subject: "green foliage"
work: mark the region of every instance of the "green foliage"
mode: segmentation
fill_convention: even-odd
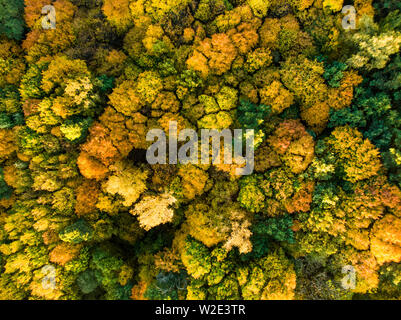
[[[23,19],[24,7],[24,1],[22,0],[9,1],[5,0],[0,0],[0,34],[4,35],[11,39],[21,40],[23,36],[25,24]]]
[[[242,178],[240,184],[241,188],[238,196],[238,200],[243,207],[251,212],[260,212],[265,206],[265,202],[264,204],[265,197],[262,190],[260,189],[258,185],[261,181],[261,176],[253,175]]]
[[[288,215],[282,217],[276,218],[267,219],[266,221],[261,221],[255,224],[252,230],[253,234],[256,238],[270,237],[277,241],[286,241],[290,243],[294,243],[294,236],[293,231],[289,228],[291,228],[293,222],[292,218]]]
[[[110,247],[106,247],[102,248],[96,248],[93,252],[92,256],[91,267],[94,271],[97,283],[99,283],[106,292],[105,299],[110,300],[127,300],[130,295],[130,291],[132,288],[132,284],[128,283],[124,285],[121,284],[119,280],[119,275],[123,268],[124,264],[122,260],[117,254],[113,254],[113,249]]]

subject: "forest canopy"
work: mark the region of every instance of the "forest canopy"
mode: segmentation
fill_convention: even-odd
[[[132,299],[280,299],[401,299],[401,3],[397,0],[54,0],[0,0],[0,299],[60,299],[64,300],[95,299],[119,300]],[[145,156],[150,143],[145,137],[151,128],[167,132],[171,121],[198,133],[203,129],[254,129],[254,173],[243,176],[235,175],[236,164],[149,164]],[[355,28],[344,28],[344,19],[354,11],[343,12],[343,7],[350,5],[355,9]],[[55,28],[42,25],[49,13],[41,10],[49,4],[55,12]],[[344,286],[345,270],[352,271],[356,281]]]

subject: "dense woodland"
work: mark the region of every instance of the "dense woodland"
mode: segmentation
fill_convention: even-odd
[[[401,299],[401,1],[395,0],[119,0],[0,0],[0,299]],[[255,129],[255,169],[252,175],[238,176],[233,173],[237,165],[148,164],[146,133],[154,127],[168,131],[169,121],[177,121],[179,129]],[[50,4],[56,9],[56,29],[42,29],[43,6]],[[344,30],[342,7],[349,4],[356,8],[356,29]],[[356,287],[346,289],[342,284],[344,265],[356,268]],[[54,266],[56,287],[43,286],[45,266]]]

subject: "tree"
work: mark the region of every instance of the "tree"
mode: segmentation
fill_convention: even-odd
[[[357,30],[344,30],[342,25],[344,0],[113,0],[96,1],[86,0],[20,0],[0,2],[0,234],[0,299],[38,300],[43,299],[77,300],[166,299],[397,299],[401,297],[400,259],[401,197],[401,109],[400,2],[393,0],[354,0]],[[160,129],[168,136],[171,122],[177,122],[178,130],[191,129],[200,134],[203,129],[254,130],[254,172],[246,176],[236,175],[236,170],[246,165],[235,156],[232,164],[149,164],[145,156],[152,141],[146,141],[148,130]],[[56,29],[42,29],[42,7],[51,4],[56,10]],[[355,289],[343,289],[344,265],[356,274]],[[56,289],[43,287],[43,279],[55,273]],[[226,144],[217,151],[220,157],[228,151]]]
[[[111,23],[116,26],[119,31],[121,32],[127,29],[132,23],[129,5],[130,5],[130,0],[121,0],[118,2],[107,0],[103,2],[102,10],[103,12]]]
[[[338,163],[342,166],[345,179],[353,183],[359,180],[362,180],[377,175],[377,174],[381,168],[381,164],[378,158],[378,150],[373,146],[369,140],[362,140],[362,134],[355,129],[352,129],[348,127],[338,127],[333,131],[331,136],[327,139],[329,149],[334,155],[338,157]],[[358,146],[354,150],[350,150],[347,146],[351,145]]]
[[[293,173],[297,174],[305,170],[313,160],[314,154],[314,141],[312,137],[305,129],[300,122],[293,120],[286,120],[279,125],[272,135],[268,138],[268,142],[272,149],[272,150],[276,152],[282,160],[290,169]]]
[[[388,30],[385,32],[380,32],[378,26],[373,21],[372,17],[365,16],[360,22],[360,32],[356,33],[351,37],[351,43],[359,50],[347,60],[347,64],[355,68],[360,68],[364,67],[368,70],[377,69],[381,69],[385,67],[389,60],[390,55],[397,53],[399,50],[401,42],[401,35],[398,31]]]
[[[147,188],[145,182],[148,175],[148,172],[132,166],[126,163],[120,162],[112,166],[113,174],[103,183],[102,188],[107,192],[113,195],[118,194],[124,198],[123,205],[129,207],[138,200],[140,196]]]
[[[220,75],[231,69],[231,65],[237,54],[237,50],[232,41],[226,34],[222,33],[220,34],[214,34],[211,38],[207,38],[200,43],[198,48],[193,53],[186,62],[188,67],[200,72],[205,79],[210,73],[214,73]]]
[[[65,242],[76,244],[78,244],[84,241],[90,241],[93,235],[93,231],[87,223],[82,219],[81,219],[79,220],[73,224],[65,228],[59,235],[60,239]]]
[[[393,215],[387,214],[384,218],[376,222],[373,227],[371,232],[372,236],[371,241],[371,248],[372,252],[377,260],[377,262],[381,265],[387,262],[397,262],[401,261],[401,251],[399,245],[401,223],[400,219]]]
[[[23,22],[24,0],[18,0],[12,3],[3,0],[0,4],[0,22],[1,20],[0,34],[5,35],[10,39],[21,40],[24,32],[24,20]]]
[[[156,226],[172,221],[174,214],[174,209],[169,207],[174,204],[176,200],[174,197],[168,194],[163,194],[159,196],[145,196],[140,202],[136,204],[134,208],[130,214],[137,215],[140,225],[147,231]]]

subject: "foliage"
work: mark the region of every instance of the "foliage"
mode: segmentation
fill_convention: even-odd
[[[10,39],[21,40],[24,32],[24,23],[23,19],[24,1],[22,0],[18,0],[13,2],[5,1],[1,1],[0,6],[0,22],[1,20],[0,34],[5,35]]]
[[[140,299],[400,299],[401,295],[401,36],[400,1],[355,0],[353,4],[357,12],[356,30],[343,30],[341,9],[350,3],[342,0],[100,0],[51,0],[56,10],[56,29],[42,29],[42,8],[49,0],[0,1],[0,299],[109,300]],[[153,142],[146,139],[151,128],[165,133],[169,148],[175,133],[168,131],[172,120],[177,122],[178,134],[189,128],[200,137],[203,129],[254,130],[254,170],[248,176],[236,176],[235,170],[245,165],[236,154],[232,164],[181,163],[168,148],[167,164],[147,162],[147,150]],[[345,289],[342,283],[344,266],[352,266],[356,274],[355,288]],[[43,287],[44,271],[55,270],[56,289]],[[177,150],[189,141],[178,140]],[[225,146],[218,149],[220,155],[230,149]]]

